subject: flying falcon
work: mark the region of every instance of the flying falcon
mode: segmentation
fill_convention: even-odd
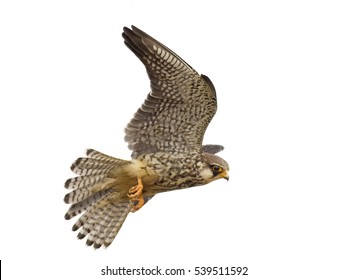
[[[65,203],[72,204],[65,215],[65,219],[70,219],[78,214],[82,214],[73,226],[72,231],[79,230],[78,238],[82,239],[87,236],[87,245],[97,248],[109,246],[116,236],[129,212],[134,212],[140,209],[145,203],[157,193],[203,185],[221,178],[228,179],[229,166],[226,161],[215,154],[224,149],[219,145],[202,145],[203,138],[206,128],[216,112],[217,108],[216,91],[210,79],[204,75],[200,75],[182,59],[167,47],[133,25],[131,29],[124,27],[122,35],[126,46],[139,58],[146,68],[150,81],[151,90],[143,104],[134,115],[125,130],[125,140],[132,151],[131,160],[124,160],[112,157],[91,149],[87,150],[86,157],[79,158],[72,164],[71,169],[78,176],[67,180],[64,187],[71,190],[64,198]]]

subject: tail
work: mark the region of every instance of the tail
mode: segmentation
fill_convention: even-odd
[[[94,248],[99,248],[103,245],[106,247],[110,245],[116,236],[132,207],[131,202],[122,198],[119,187],[120,180],[114,173],[116,169],[131,162],[111,157],[91,149],[88,149],[86,158],[79,158],[71,165],[71,170],[80,176],[66,180],[65,189],[73,190],[64,197],[65,202],[72,205],[65,215],[65,219],[68,220],[77,215],[83,213],[73,226],[72,230],[75,231],[79,229],[78,238],[82,239],[88,235],[86,243],[89,246],[94,245]]]

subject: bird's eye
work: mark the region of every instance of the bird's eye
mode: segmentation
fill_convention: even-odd
[[[215,176],[223,171],[223,168],[221,166],[217,165],[211,165],[211,167],[212,171]]]

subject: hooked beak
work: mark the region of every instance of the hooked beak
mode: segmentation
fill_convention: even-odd
[[[227,170],[225,170],[225,172],[223,174],[222,178],[227,179],[225,180],[229,181],[229,174]]]

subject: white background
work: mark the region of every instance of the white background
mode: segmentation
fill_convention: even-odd
[[[1,197],[0,255],[4,279],[130,279],[123,276],[106,277],[99,274],[105,266],[135,268],[143,267],[182,268],[194,270],[194,266],[248,266],[250,275],[241,279],[347,279],[347,273],[347,178],[347,109],[347,12],[345,1],[144,1],[0,1],[0,43]],[[221,155],[231,165],[231,180],[227,183],[224,179],[202,187],[158,195],[137,213],[129,215],[114,243],[107,249],[95,250],[84,245],[71,230],[73,221],[65,221],[63,217],[68,207],[63,201],[65,180],[73,176],[69,167],[76,158],[83,155],[86,148],[93,148],[127,160],[131,156],[123,139],[123,129],[149,92],[149,83],[142,63],[125,47],[121,36],[122,28],[132,24],[141,28],[176,52],[199,72],[209,76],[217,89],[219,109],[206,134],[204,143],[218,143],[226,146]],[[207,279],[192,274],[184,277],[161,277],[165,279]],[[228,279],[232,276],[215,276],[208,279]]]

